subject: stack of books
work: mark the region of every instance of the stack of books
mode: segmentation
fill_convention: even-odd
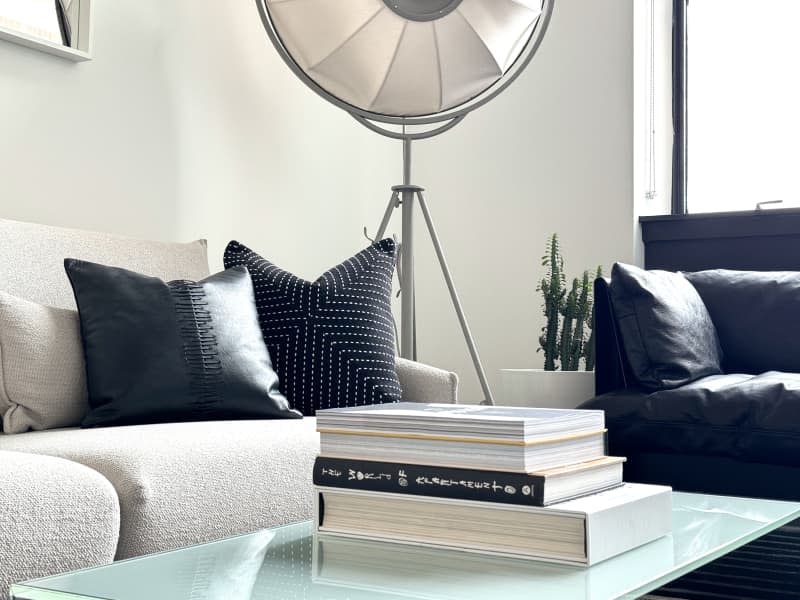
[[[667,534],[671,528],[671,491],[668,487],[622,483],[623,458],[606,456],[604,416],[602,411],[402,403],[318,411],[316,424],[321,435],[321,453],[314,466],[316,528],[318,533],[460,549],[588,566]]]

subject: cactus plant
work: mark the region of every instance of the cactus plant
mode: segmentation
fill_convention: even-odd
[[[579,292],[577,279],[574,279],[570,290],[567,295],[561,311],[561,325],[559,349],[559,357],[561,370],[577,370],[577,367],[572,369],[572,356],[574,336],[579,312],[578,303]]]
[[[542,259],[542,265],[547,267],[547,271],[536,290],[541,292],[546,323],[539,338],[540,350],[544,352],[544,369],[550,371],[559,368],[564,371],[575,371],[580,369],[582,359],[586,370],[592,370],[594,366],[594,334],[593,327],[594,311],[590,275],[588,270],[584,271],[580,279],[573,279],[571,287],[567,292],[564,270],[564,261],[561,255],[557,234],[552,234],[548,240],[547,253]],[[602,275],[602,269],[598,265],[596,273],[598,277]],[[587,336],[587,326],[591,333]]]
[[[546,254],[542,258],[542,266],[547,267],[546,275],[541,281],[537,288],[542,294],[544,302],[543,307],[547,325],[543,329],[542,334],[539,338],[540,350],[544,352],[544,370],[556,370],[556,361],[559,355],[558,340],[558,322],[565,294],[564,284],[565,278],[563,271],[563,260],[561,256],[557,234],[554,233],[550,238]]]
[[[584,353],[586,370],[590,371],[594,370],[595,362],[595,331],[594,327],[595,321],[595,306],[592,302],[590,319],[588,323],[591,332],[587,341]],[[598,265],[595,276],[596,279],[602,277],[602,268]]]

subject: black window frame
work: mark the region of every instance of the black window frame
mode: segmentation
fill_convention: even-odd
[[[672,108],[673,130],[671,210],[672,215],[688,215],[687,196],[687,159],[688,155],[687,136],[688,115],[687,110],[688,39],[687,34],[687,9],[689,0],[673,0],[672,31]]]
[[[767,271],[777,270],[800,271],[800,208],[771,208],[767,210],[754,209],[703,213],[689,213],[687,200],[688,114],[687,107],[689,43],[687,25],[687,8],[690,0],[672,0],[672,106],[673,130],[671,214],[639,217],[644,247],[644,261],[646,268],[691,271],[716,268]]]

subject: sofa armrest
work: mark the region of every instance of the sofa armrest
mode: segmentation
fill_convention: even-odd
[[[0,466],[4,477],[0,489],[0,600],[8,599],[10,585],[31,579],[113,562],[119,533],[120,515],[117,495],[110,482],[92,469],[65,459],[17,452],[0,451]]]
[[[403,393],[403,401],[426,403],[457,403],[457,396],[458,376],[454,373],[398,357],[396,361],[396,370]]]

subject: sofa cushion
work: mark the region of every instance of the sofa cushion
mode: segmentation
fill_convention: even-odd
[[[63,270],[63,258],[70,257],[126,268],[166,280],[188,279],[193,280],[201,279],[209,274],[206,243],[203,239],[188,243],[171,243],[143,240],[110,234],[55,227],[0,219],[0,290],[39,303],[57,307],[76,309],[73,294]]]
[[[301,414],[290,409],[287,400],[278,389],[278,381],[260,331],[250,276],[244,267],[223,271],[198,282],[174,281],[169,283],[124,269],[66,258],[65,265],[77,299],[87,366],[90,411],[81,424],[85,427],[180,421],[251,418],[300,418]]]
[[[694,285],[706,306],[715,325],[724,354],[723,366],[726,372],[759,373],[772,370],[800,373],[800,336],[795,323],[800,313],[800,272],[759,272],[724,270],[720,269],[685,274],[686,279]]]
[[[119,496],[121,522],[117,559],[166,550],[310,518],[312,508],[312,471],[314,458],[319,453],[319,437],[315,430],[315,418],[298,420],[225,421],[147,425],[107,428],[41,431],[15,436],[0,436],[0,450],[14,450],[67,458],[92,468],[110,481]]]
[[[314,415],[317,409],[395,402],[401,398],[401,390],[396,373],[394,323],[391,306],[392,284],[396,250],[393,240],[386,239],[372,245],[339,265],[330,269],[311,283],[283,270],[236,241],[229,242],[223,260],[226,268],[242,265],[248,268],[253,279],[261,328],[281,382],[281,387],[292,406],[306,415]]]
[[[599,396],[583,404],[580,408],[605,410],[611,450],[614,454],[667,453],[723,456],[745,461],[799,467],[800,460],[800,374],[776,372],[772,371],[755,376],[748,374],[733,374],[709,376],[675,389],[659,391],[647,394],[630,390],[621,390]]]
[[[609,287],[615,316],[622,339],[622,344],[633,374],[642,388],[652,391],[677,387],[706,376],[721,373],[721,349],[712,320],[697,291],[682,275],[665,271],[647,271],[634,266],[616,263],[613,268]]]
[[[0,410],[4,433],[18,433],[33,429],[47,429],[79,425],[88,409],[85,366],[77,311],[44,306],[0,292]]]
[[[95,471],[80,464],[58,458],[21,453],[0,451],[0,468],[3,478],[0,488],[0,599],[6,599],[9,585],[32,579],[109,563],[113,560],[118,540],[120,517],[117,495],[108,480]]]

